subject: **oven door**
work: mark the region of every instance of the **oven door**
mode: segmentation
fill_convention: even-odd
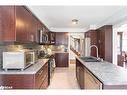
[[[27,57],[25,57],[26,61],[25,66],[27,67],[29,65],[34,63],[34,57],[33,52],[26,52],[25,56]]]

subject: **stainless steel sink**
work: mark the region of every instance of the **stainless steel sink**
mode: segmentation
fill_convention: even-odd
[[[83,61],[88,62],[101,62],[101,60],[100,60],[95,57],[89,56],[91,57],[80,57]]]

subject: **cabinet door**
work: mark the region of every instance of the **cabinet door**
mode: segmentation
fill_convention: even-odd
[[[48,76],[46,76],[45,79],[40,87],[40,89],[46,89],[48,86]]]
[[[55,55],[56,67],[68,67],[68,53],[56,53]]]
[[[27,11],[24,7],[20,6],[16,7],[16,30],[17,34],[16,32],[17,37],[17,41],[21,42],[26,41],[28,41],[28,37],[27,39],[28,33],[28,28],[29,22],[28,24],[29,15]]]
[[[55,40],[57,46],[58,45],[68,45],[68,33],[66,32],[58,32],[60,33],[56,32],[56,42]]]
[[[80,73],[79,72],[80,64],[78,60],[76,58],[76,77],[79,84],[79,75]]]
[[[31,26],[31,18],[30,14],[26,9],[25,7],[21,6],[17,6],[16,9],[16,27],[17,41],[25,43],[29,42],[29,33],[32,27]]]
[[[84,83],[85,85],[85,89],[102,89],[102,83],[96,78],[86,69],[85,70],[85,83]]]
[[[35,87],[36,89],[40,89],[46,87],[48,87],[48,63],[46,63],[35,75]]]
[[[32,23],[30,24],[29,28],[30,26],[29,30],[28,34],[29,32],[28,36],[28,40],[31,42],[37,42],[37,38],[38,40],[37,35],[37,30],[38,32],[37,25],[37,20],[31,13],[29,19],[30,17],[30,21],[28,21]]]
[[[84,69],[82,65],[81,65],[79,69],[79,84],[81,89],[84,89]]]
[[[90,37],[90,32],[89,31],[84,33],[85,35],[83,36],[88,37]]]
[[[49,32],[50,38],[50,44],[54,45],[55,43],[55,32]]]
[[[96,45],[97,47],[97,32],[93,30],[93,31],[90,32],[90,40],[91,42],[90,41],[91,45]],[[95,47],[92,47],[91,50],[91,56],[93,56],[97,57],[96,54],[97,56],[97,51]]]
[[[0,41],[15,41],[16,40],[15,31],[15,7],[13,6],[0,6]]]

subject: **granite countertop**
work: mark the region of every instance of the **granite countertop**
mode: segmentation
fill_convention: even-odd
[[[104,85],[127,85],[127,69],[125,69],[119,66],[117,66],[111,63],[105,61],[101,62],[85,62],[81,59],[78,57],[76,58],[88,69],[101,81]]]
[[[10,70],[6,71],[1,68],[0,70],[0,74],[34,74],[38,72],[41,68],[49,59],[39,59],[38,62],[25,69],[24,71],[18,70]]]
[[[58,53],[67,53],[69,52],[61,51],[52,51],[53,54]]]

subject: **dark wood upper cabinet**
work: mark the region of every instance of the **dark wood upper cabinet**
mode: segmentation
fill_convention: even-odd
[[[49,36],[50,42],[51,45],[55,45],[55,41],[56,35],[55,37],[55,32],[49,32]]]
[[[0,41],[15,41],[16,40],[15,33],[15,7],[13,6],[5,6],[7,7],[3,6],[0,6]]]
[[[88,30],[90,31],[85,32],[85,37],[90,38],[90,45],[96,45],[97,47],[97,31],[93,30]],[[90,51],[91,54],[89,55],[94,56],[96,57],[96,52],[97,54],[96,49],[97,48],[91,48],[91,53]]]
[[[20,42],[24,42],[23,41],[27,42],[30,40],[28,38],[30,29],[32,28],[30,24],[31,23],[30,19],[30,15],[28,11],[23,7],[19,7],[21,6],[17,7],[16,8],[16,37],[17,39],[16,40]]]
[[[17,41],[21,42],[25,42],[23,41],[28,42],[37,42],[38,37],[37,39],[38,24],[38,21],[26,7],[19,6],[17,7],[16,8],[16,32],[17,36],[16,34],[17,40]]]
[[[46,26],[42,23],[40,22],[28,8],[24,6],[0,6],[0,41],[5,42],[15,42],[26,43],[37,42],[38,44],[38,30],[40,30],[44,27],[45,29],[46,27],[46,32],[49,32],[48,27],[47,29]]]
[[[56,32],[55,36],[56,34],[55,43],[57,45],[68,45],[68,32]]]

